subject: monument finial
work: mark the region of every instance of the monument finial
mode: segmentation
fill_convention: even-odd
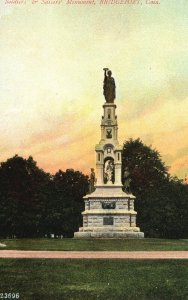
[[[111,70],[110,70],[107,68],[103,68],[104,72],[104,76],[103,89],[103,94],[107,103],[114,103],[114,99],[116,98],[116,94],[115,90],[116,86],[115,85],[115,81],[113,77],[111,76],[112,74]]]

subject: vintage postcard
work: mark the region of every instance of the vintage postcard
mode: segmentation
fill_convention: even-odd
[[[0,289],[0,299],[161,299],[186,299],[186,282],[181,285],[176,268],[181,269],[185,281],[187,277],[185,266],[174,260],[171,266],[165,266],[168,276],[162,279],[162,263],[157,261],[151,264],[147,261],[142,274],[140,262],[117,261],[116,266],[113,261],[97,260],[74,261],[59,259],[57,252],[66,251],[161,251],[178,250],[187,251],[187,231],[186,227],[188,174],[188,7],[187,0],[0,0],[0,132],[1,140],[0,163],[0,253],[4,253],[0,260],[3,280]],[[54,251],[54,259],[47,259],[47,254],[40,254],[38,258],[31,252],[28,256],[2,251],[25,251]],[[146,286],[148,267],[152,273],[150,287]],[[145,279],[145,283],[139,281],[137,270]],[[124,278],[131,278],[137,288],[133,289],[129,280]],[[138,239],[132,244],[124,240],[129,239]],[[169,239],[165,244],[157,239]],[[170,239],[177,239],[177,245],[173,244]],[[128,292],[122,287],[128,283]]]

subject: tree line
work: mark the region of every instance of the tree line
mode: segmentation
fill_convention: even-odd
[[[55,236],[62,235],[65,237],[71,237],[81,224],[81,212],[84,208],[84,204],[82,198],[88,191],[88,177],[84,175],[80,172],[69,169],[64,172],[60,170],[53,176],[39,168],[32,157],[25,159],[17,155],[2,163],[0,167],[0,236],[5,237],[40,237],[49,236],[53,233]]]
[[[88,177],[80,172],[69,168],[65,171],[59,170],[54,176],[39,168],[31,156],[27,159],[16,155],[15,156],[0,164],[0,236],[5,238],[39,237],[50,236],[53,232],[54,236],[73,237],[74,232],[82,225],[82,218],[81,213],[84,209],[84,203],[83,196],[87,194],[89,189]],[[139,139],[131,140],[124,142],[122,160],[122,172],[127,166],[130,172],[131,180],[130,186],[132,193],[136,196],[135,205],[135,209],[138,213],[137,218],[137,224],[145,234],[146,237],[166,238],[186,238],[188,234],[187,218],[188,212],[188,185],[182,184],[181,180],[171,177],[158,151],[146,145]]]

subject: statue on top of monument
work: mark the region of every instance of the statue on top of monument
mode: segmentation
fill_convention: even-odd
[[[108,68],[104,68],[104,75],[103,90],[103,94],[107,103],[114,103],[114,99],[116,98],[116,94],[115,89],[116,89],[115,82],[114,78],[110,75],[112,75],[112,73]]]

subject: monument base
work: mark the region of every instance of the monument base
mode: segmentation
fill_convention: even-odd
[[[75,232],[74,234],[74,238],[82,239],[97,238],[109,238],[120,239],[118,238],[125,239],[139,239],[144,238],[144,233],[142,232],[128,232],[130,231],[124,232],[117,232],[119,231],[113,232],[104,232],[106,231],[100,232],[96,232],[97,231],[93,232]]]
[[[83,219],[83,226],[79,228],[79,231],[74,233],[74,238],[108,238],[137,239],[144,238],[144,233],[140,232],[140,228],[136,226],[136,217],[137,213],[134,209],[134,202],[135,196],[130,193],[126,193],[122,190],[122,186],[110,184],[110,185],[97,186],[95,191],[93,193],[89,194],[84,197],[85,203],[85,209],[82,213]]]

